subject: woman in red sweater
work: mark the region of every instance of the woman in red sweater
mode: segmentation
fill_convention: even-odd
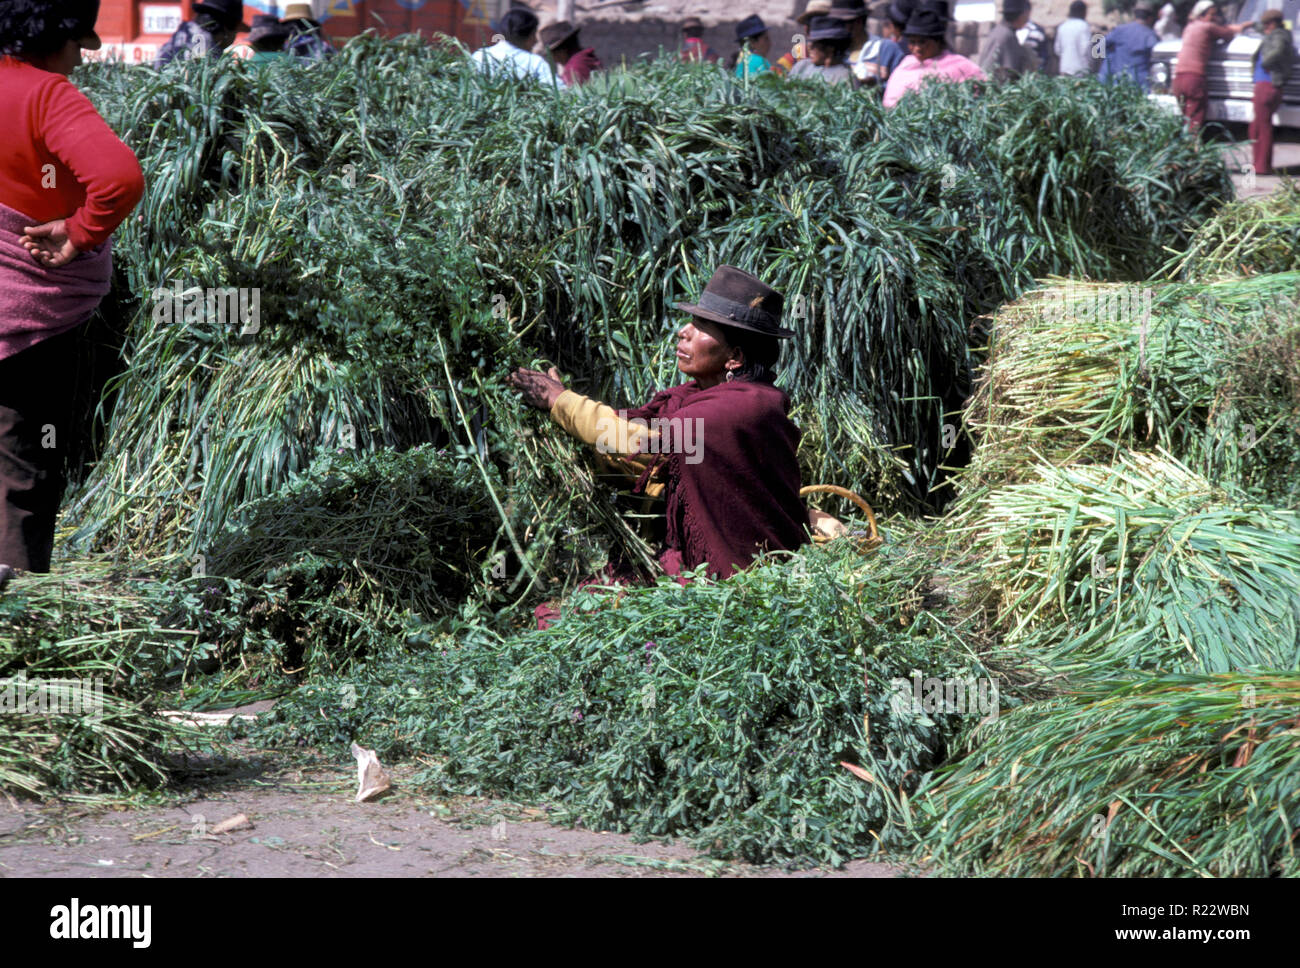
[[[96,306],[109,290],[111,277],[110,235],[143,196],[143,177],[137,160],[67,77],[81,62],[81,49],[97,49],[101,43],[94,30],[99,0],[0,0],[0,130],[6,133],[0,153],[0,587],[14,570],[49,571],[56,515],[65,485],[66,444],[72,438],[72,401],[76,384],[77,342]]]

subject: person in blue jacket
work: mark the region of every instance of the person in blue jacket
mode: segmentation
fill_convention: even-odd
[[[1103,83],[1114,83],[1124,78],[1128,78],[1146,92],[1150,91],[1149,76],[1152,50],[1159,41],[1159,37],[1153,28],[1156,18],[1156,12],[1153,6],[1144,0],[1139,0],[1133,11],[1135,19],[1116,28],[1107,35],[1105,46],[1105,55],[1098,76]]]

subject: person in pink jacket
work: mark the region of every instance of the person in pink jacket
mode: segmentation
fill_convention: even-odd
[[[890,75],[883,98],[884,107],[893,107],[909,91],[919,88],[926,78],[931,77],[946,81],[985,80],[986,74],[969,59],[947,49],[945,37],[948,21],[948,4],[942,0],[923,0],[913,10],[904,30],[905,45],[909,53]]]

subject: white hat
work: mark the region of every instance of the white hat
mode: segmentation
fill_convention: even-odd
[[[1197,19],[1204,15],[1205,13],[1218,5],[1214,0],[1199,0],[1193,8],[1191,14],[1191,19]]]

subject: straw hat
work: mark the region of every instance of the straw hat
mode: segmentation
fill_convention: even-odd
[[[805,10],[794,20],[801,25],[808,26],[813,17],[823,17],[829,15],[831,7],[830,0],[810,0]]]

